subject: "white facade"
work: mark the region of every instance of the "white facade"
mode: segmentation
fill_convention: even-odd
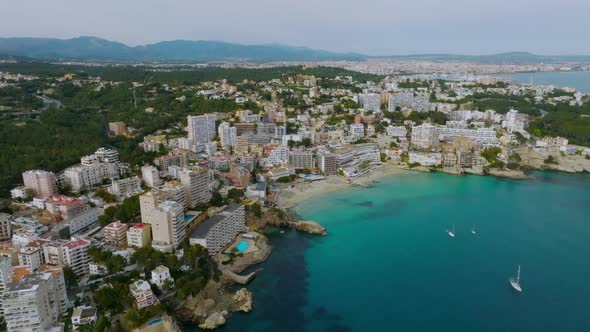
[[[166,267],[162,265],[160,265],[155,268],[155,269],[151,271],[151,282],[156,285],[160,290],[164,289],[164,286],[167,282],[170,287],[174,287],[174,280],[171,276],[170,274],[170,270]]]
[[[386,128],[387,134],[388,136],[397,137],[404,137],[404,139],[407,135],[407,130],[405,126],[391,126],[391,125]]]
[[[70,234],[73,234],[90,227],[98,223],[98,219],[100,214],[99,209],[90,207],[86,205],[84,208],[73,216],[67,219],[67,225],[69,226]]]
[[[0,316],[3,315],[2,296],[5,291],[7,285],[12,282],[13,278],[13,269],[12,265],[11,258],[6,256],[0,256]]]
[[[19,282],[10,284],[2,295],[4,311],[4,316],[7,326],[7,331],[15,332],[18,331],[29,331],[40,332],[47,331],[54,327],[57,327],[62,314],[62,307],[58,304],[61,299],[55,277],[50,273],[39,273],[24,276]]]
[[[285,164],[289,162],[289,151],[288,147],[284,146],[278,146],[272,150],[267,158],[267,164],[276,166],[278,165]]]
[[[349,130],[352,141],[355,141],[364,137],[365,137],[365,130],[364,125],[360,123],[355,123],[357,124],[351,124]]]
[[[230,243],[239,233],[247,230],[245,223],[245,211],[244,206],[236,204],[230,204],[223,210],[214,216],[203,222],[191,236],[190,241],[190,245],[198,244],[208,249],[208,253],[213,256],[219,252]]]
[[[185,189],[187,204],[188,208],[194,208],[202,204],[208,203],[211,198],[211,193],[209,189],[210,172],[205,168],[200,168],[197,170],[185,170],[179,173],[179,178]]]
[[[376,93],[367,93],[363,94],[359,94],[358,97],[359,102],[365,111],[377,112],[380,111],[381,101],[381,95]]]
[[[144,166],[141,168],[142,172],[142,178],[146,185],[152,188],[160,186],[162,183],[162,181],[160,177],[158,169],[156,167],[149,165],[151,166]]]
[[[442,154],[440,153],[430,153],[418,152],[410,151],[409,154],[409,162],[410,164],[414,163],[418,163],[423,166],[434,166],[442,163]]]
[[[216,135],[216,129],[215,122],[217,118],[215,114],[205,114],[207,115],[193,116],[187,116],[188,128],[187,127],[188,134],[188,138],[195,142],[203,143],[210,142]]]
[[[235,127],[231,127],[229,123],[225,122],[224,122],[219,125],[218,129],[218,133],[222,147],[232,147],[236,144],[237,130]]]
[[[141,179],[137,176],[127,178],[118,180],[113,180],[110,189],[109,187],[109,192],[117,197],[118,200],[122,201],[124,199],[142,192],[141,183]]]
[[[77,191],[86,188],[92,188],[101,183],[104,179],[116,176],[117,172],[116,165],[111,163],[93,163],[95,164],[76,166],[68,168],[64,171],[64,176],[65,182],[71,186],[72,190]]]
[[[420,148],[427,148],[438,147],[439,143],[439,128],[430,124],[424,124],[412,127],[411,141],[413,146]]]
[[[44,262],[44,258],[43,251],[41,247],[25,247],[20,249],[18,256],[19,261],[19,265],[24,266],[28,266],[31,271],[36,271]]]

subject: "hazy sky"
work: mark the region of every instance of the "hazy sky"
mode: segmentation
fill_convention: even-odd
[[[336,51],[348,51],[373,54],[450,53],[473,54],[487,54],[511,51],[528,51],[540,54],[590,54],[590,0],[328,0],[216,0],[212,1],[186,0],[2,0],[0,4],[0,37],[48,37],[67,38],[81,36],[95,36],[134,45],[177,39],[198,40],[219,40],[248,44],[277,43]]]

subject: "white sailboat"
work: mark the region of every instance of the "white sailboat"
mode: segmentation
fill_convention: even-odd
[[[518,266],[518,270],[516,279],[512,277],[510,279],[509,277],[509,282],[512,288],[519,292],[522,292],[522,289],[520,283],[520,272],[521,268],[519,264]]]
[[[471,234],[473,235],[477,235],[477,231],[476,230],[475,225],[474,225],[471,230]]]
[[[453,238],[455,237],[455,227],[453,223],[452,228],[451,230],[447,230],[448,235]]]

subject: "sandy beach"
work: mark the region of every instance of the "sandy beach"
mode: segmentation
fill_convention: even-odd
[[[337,175],[326,177],[325,181],[307,182],[300,180],[282,188],[279,195],[278,204],[281,208],[292,208],[302,201],[318,195],[324,194],[337,191],[355,186],[369,186],[374,181],[382,177],[406,174],[412,171],[390,164],[385,164],[370,173],[358,178],[352,179],[352,183],[348,183],[346,177]]]

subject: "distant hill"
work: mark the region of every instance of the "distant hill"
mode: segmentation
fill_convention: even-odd
[[[194,41],[178,40],[133,47],[118,42],[114,42],[94,37],[79,37],[70,39],[34,38],[0,38],[0,54],[7,56],[16,56],[44,60],[114,61],[179,62],[222,61],[309,61],[332,60],[359,60],[366,57],[362,55],[351,53],[337,53],[301,47],[293,47],[273,44],[265,45],[245,45],[215,41]]]
[[[71,39],[33,38],[0,38],[0,59],[11,58],[45,60],[102,61],[125,62],[170,62],[189,63],[213,61],[248,61],[259,62],[282,61],[314,61],[337,60],[394,59],[442,61],[461,61],[485,63],[547,63],[575,61],[580,62],[590,62],[590,56],[547,56],[537,55],[525,52],[515,52],[490,55],[424,54],[383,56],[371,56],[355,53],[341,53],[319,50],[303,47],[294,47],[276,44],[254,45],[247,45],[215,41],[192,41],[184,40],[166,41],[140,46],[131,47],[122,43],[110,41],[95,37],[80,37]]]

